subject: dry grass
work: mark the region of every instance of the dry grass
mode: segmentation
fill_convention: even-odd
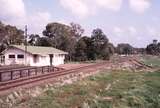
[[[160,83],[159,85],[160,77],[160,72],[156,72],[150,73],[145,72],[137,73],[125,71],[120,71],[108,72],[104,72],[95,76],[93,76],[89,77],[82,81],[73,84],[60,87],[45,91],[41,96],[34,98],[31,99],[23,103],[20,103],[15,106],[15,108],[22,106],[22,105],[28,108],[160,108]]]

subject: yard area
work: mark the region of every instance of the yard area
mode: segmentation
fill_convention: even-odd
[[[143,56],[142,61],[144,63],[151,66],[156,67],[160,67],[160,57],[154,56]]]
[[[57,87],[51,88],[40,95],[40,96],[36,97],[15,105],[15,108],[23,108],[21,107],[28,108],[160,108],[160,83],[159,85],[160,77],[160,72],[158,71],[152,73],[146,72],[137,72],[124,71],[121,70],[117,71],[104,71],[101,73],[97,75],[88,77],[81,81],[76,82],[70,85],[66,85],[61,87]]]

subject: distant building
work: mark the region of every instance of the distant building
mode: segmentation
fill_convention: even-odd
[[[12,65],[16,64],[21,65],[38,66],[46,66],[51,65],[56,66],[62,64],[64,64],[65,55],[68,54],[68,53],[57,49],[52,47],[47,47],[31,46],[27,46],[27,50],[25,50],[25,46],[23,45],[12,45],[10,46],[6,49],[6,50],[2,52],[1,59],[1,65]]]

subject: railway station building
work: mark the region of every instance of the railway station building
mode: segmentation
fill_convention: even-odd
[[[36,66],[47,66],[51,65],[56,66],[62,64],[64,64],[65,57],[68,53],[58,49],[51,47],[46,47],[32,46],[16,45],[10,45],[7,49],[2,52],[1,59],[1,65],[19,65]]]

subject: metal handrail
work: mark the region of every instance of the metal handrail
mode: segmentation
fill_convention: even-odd
[[[38,73],[42,74],[51,72],[58,71],[63,69],[63,70],[65,69],[51,66],[43,66],[41,67],[30,67],[26,68],[16,69],[5,70],[0,72],[0,82],[9,81],[25,77],[33,76],[32,73],[34,73],[34,75],[38,75]],[[20,77],[16,78],[15,79],[14,73],[17,73],[15,72],[19,72],[18,75],[15,75]],[[7,79],[3,78],[4,74],[9,74],[7,77]],[[23,75],[24,73],[28,75],[24,76]]]

